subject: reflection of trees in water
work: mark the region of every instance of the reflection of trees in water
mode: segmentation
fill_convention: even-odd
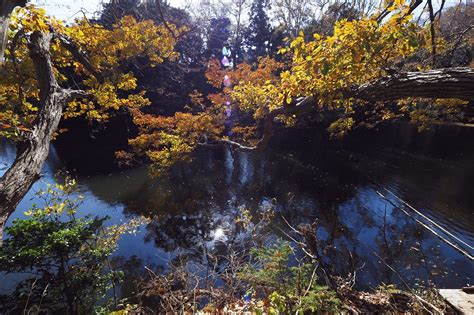
[[[201,246],[204,242],[209,241],[212,228],[215,224],[212,220],[213,216],[209,213],[201,212],[196,215],[161,215],[155,218],[152,222],[147,225],[147,234],[144,241],[153,241],[157,247],[162,248],[167,251],[172,251],[178,249],[186,249],[195,248]]]
[[[439,240],[400,210],[388,204],[379,202],[370,204],[370,198],[365,197],[366,206],[363,202],[358,206],[351,204],[346,211],[340,213],[341,217],[349,217],[342,225],[351,230],[355,236],[352,240],[359,262],[365,264],[365,268],[359,274],[362,279],[361,283],[376,285],[381,282],[388,283],[401,283],[401,279],[372,253],[375,252],[382,257],[384,261],[397,270],[408,283],[442,284],[449,285],[463,285],[462,281],[469,281],[469,274],[472,273],[467,260],[445,244]],[[452,268],[453,264],[461,268]]]
[[[203,151],[196,155],[192,164],[177,165],[166,178],[141,182],[136,194],[130,194],[124,198],[125,211],[130,214],[143,214],[154,219],[147,226],[146,240],[169,252],[177,250],[188,251],[189,257],[202,260],[205,251],[203,246],[212,241],[218,228],[227,235],[232,228],[236,209],[240,207],[247,209],[256,217],[264,209],[271,208],[277,212],[274,228],[274,235],[284,236],[277,227],[287,228],[278,218],[282,214],[293,226],[318,221],[317,235],[322,244],[321,251],[327,263],[337,273],[342,275],[351,268],[353,263],[347,259],[349,253],[353,254],[355,266],[365,266],[357,273],[362,282],[370,286],[382,282],[400,282],[397,278],[371,251],[375,251],[413,284],[416,277],[425,279],[429,276],[434,281],[450,283],[449,275],[456,284],[470,276],[469,264],[450,249],[442,245],[430,234],[423,230],[404,214],[385,203],[375,193],[373,183],[365,176],[365,172],[375,172],[384,183],[390,183],[391,178],[403,178],[402,182],[420,183],[419,174],[388,167],[386,163],[369,162],[354,154],[349,161],[346,154],[339,154],[329,150],[322,152],[304,152],[297,156],[277,150],[257,155],[218,149]],[[462,276],[456,276],[454,269],[458,269]]]
[[[195,224],[201,224],[197,218],[193,219],[188,231],[186,231],[175,240],[173,251],[166,266],[145,266],[143,260],[134,256],[127,260],[122,257],[117,257],[114,261],[114,267],[124,271],[126,280],[122,285],[122,297],[132,297],[132,301],[138,299],[148,305],[159,305],[163,294],[175,294],[179,296],[193,294],[194,290],[206,293],[207,298],[214,295],[208,293],[218,291],[230,298],[241,297],[245,294],[244,285],[239,275],[246,263],[250,261],[250,249],[270,244],[266,241],[269,234],[267,212],[263,213],[263,217],[252,222],[243,214],[246,210],[240,209],[229,215],[218,217],[223,220],[205,235],[200,232],[194,234],[190,232]],[[158,219],[147,226],[149,236],[154,236],[155,244],[162,248],[168,244],[169,239],[165,239],[164,243],[160,243],[161,232],[156,230],[163,226],[156,223],[161,221]],[[165,219],[165,225],[170,222]],[[203,302],[200,297],[197,301]],[[203,222],[208,222],[204,218]],[[190,236],[187,240],[186,235]]]
[[[139,213],[155,217],[147,228],[147,240],[154,240],[156,245],[170,251],[179,248],[189,248],[210,237],[211,232],[224,221],[233,219],[231,214],[239,207],[244,207],[256,215],[263,209],[271,208],[289,215],[298,214],[312,220],[316,214],[315,209],[336,209],[339,203],[350,199],[358,188],[350,182],[352,177],[340,169],[340,176],[334,176],[330,182],[311,168],[298,164],[294,158],[282,156],[259,156],[242,153],[216,150],[197,156],[194,162],[185,167],[180,166],[173,170],[165,181],[161,180],[142,188],[141,198],[125,201],[126,211],[134,213],[139,209]],[[316,215],[331,216],[333,211],[322,211]],[[209,159],[214,162],[208,164]]]
[[[116,270],[121,270],[124,274],[122,281],[119,285],[120,289],[120,295],[119,292],[114,292],[119,296],[129,299],[129,302],[133,303],[137,303],[136,297],[140,292],[140,287],[141,283],[146,276],[146,271],[144,263],[142,259],[136,256],[132,256],[128,258],[121,256],[114,256],[111,262],[111,266]],[[152,267],[158,272],[163,270],[158,267]]]
[[[474,240],[474,222],[471,214],[474,203],[474,186],[470,184],[474,179],[474,166],[472,162],[474,155],[470,154],[462,155],[452,160],[444,160],[391,149],[379,152],[377,159],[366,153],[357,154],[359,162],[356,167],[379,185],[387,187],[391,190],[396,191],[401,197],[422,210],[441,223],[452,228],[464,230],[467,237],[471,234],[471,240]],[[449,220],[456,217],[456,220]]]

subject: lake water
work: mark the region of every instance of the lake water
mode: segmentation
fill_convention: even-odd
[[[446,133],[418,133],[412,127],[361,134],[340,144],[329,144],[311,131],[295,134],[289,133],[274,139],[271,148],[264,153],[245,153],[232,151],[228,148],[199,150],[191,163],[177,166],[168,176],[152,180],[148,175],[146,166],[103,174],[84,174],[76,164],[73,169],[53,145],[41,179],[35,184],[8,222],[20,217],[35,201],[34,192],[54,180],[54,175],[58,170],[67,171],[77,175],[79,190],[86,198],[80,210],[81,214],[110,215],[109,224],[119,223],[137,215],[144,215],[153,219],[135,235],[126,235],[121,239],[116,255],[130,274],[139,274],[145,266],[165,266],[170,257],[183,250],[201,250],[203,242],[225,241],[238,209],[248,209],[254,216],[267,209],[274,209],[277,218],[283,217],[295,226],[301,223],[318,221],[317,230],[318,238],[327,245],[324,258],[332,265],[343,267],[349,251],[353,253],[358,269],[357,286],[361,288],[373,288],[382,283],[400,283],[400,278],[375,255],[381,256],[410,284],[431,282],[441,287],[458,287],[473,283],[474,266],[472,261],[416,222],[414,217],[431,226],[428,220],[416,214],[412,209],[402,206],[402,200],[444,228],[451,236],[434,226],[436,231],[474,256],[474,154],[466,148],[473,148],[472,131],[457,130]],[[9,292],[22,275],[1,275],[0,294]],[[14,148],[6,143],[0,143],[0,163],[9,164],[14,158]],[[275,222],[275,236],[284,237],[278,230],[279,223]],[[114,163],[97,158],[97,164]],[[399,208],[404,208],[412,218]],[[453,137],[464,141],[452,141]]]

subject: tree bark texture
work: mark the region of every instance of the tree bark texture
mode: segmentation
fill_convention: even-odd
[[[10,21],[10,15],[13,10],[16,6],[24,6],[26,3],[26,1],[18,0],[0,0],[1,7],[0,8],[0,65],[3,61],[4,57],[4,52],[6,47],[8,30],[9,25]]]
[[[396,100],[411,97],[415,97],[439,99],[454,98],[470,101],[474,100],[474,69],[466,67],[460,67],[458,68],[451,68],[430,70],[425,72],[410,72],[397,74],[385,77],[372,82],[357,86],[343,92],[345,96],[353,97],[369,101],[385,101]]]
[[[29,47],[31,57],[35,66],[36,75],[40,89],[41,108],[31,130],[27,135],[27,139],[17,144],[16,158],[13,164],[7,171],[0,180],[0,240],[3,234],[3,227],[10,214],[13,212],[18,204],[34,183],[39,177],[44,162],[48,155],[50,142],[54,133],[57,129],[62,113],[63,107],[69,99],[69,90],[62,89],[58,84],[55,78],[51,62],[49,49],[52,35],[38,32],[36,32],[31,35]]]

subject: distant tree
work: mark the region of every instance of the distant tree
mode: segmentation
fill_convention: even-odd
[[[474,55],[474,50],[471,48],[474,47],[474,26],[473,22],[474,14],[474,3],[468,1],[465,3],[460,3],[451,7],[447,8],[443,14],[439,14],[439,32],[446,41],[447,47],[448,45],[447,53],[438,60],[439,66],[443,67],[466,66],[474,67],[474,63],[473,59]]]
[[[248,4],[248,0],[236,0],[226,4],[224,7],[226,14],[234,20],[234,24],[232,26],[231,38],[232,38],[231,44],[232,48],[232,57],[235,64],[239,63],[243,61],[243,47],[245,28],[243,17],[246,11]]]
[[[266,55],[270,44],[271,33],[272,34],[268,16],[267,11],[270,5],[270,0],[254,0],[251,5],[249,17],[250,23],[246,35],[246,43],[248,47],[248,52],[250,61],[254,61],[260,56]]]
[[[335,23],[340,20],[345,19],[351,21],[359,18],[363,16],[362,12],[358,8],[354,3],[342,2],[336,1],[328,6],[324,13],[319,16],[319,19],[314,18],[305,28],[304,31],[305,35],[307,35],[307,39],[310,40],[313,34],[317,33],[321,35],[333,35],[334,27]]]
[[[110,27],[118,21],[123,17],[127,15],[138,17],[138,9],[140,5],[141,1],[137,0],[114,0],[116,1],[111,1],[103,4],[102,11],[98,22],[106,26]]]
[[[272,7],[272,13],[276,19],[280,22],[280,24],[285,26],[287,32],[290,37],[296,37],[299,31],[303,29],[313,19],[316,14],[317,5],[315,1],[307,0],[274,0]]]
[[[245,57],[243,49],[244,43],[244,37],[247,26],[245,17],[247,13],[250,0],[215,0],[213,1],[205,0],[196,1],[188,7],[189,13],[193,18],[193,25],[198,29],[201,34],[202,38],[206,39],[209,46],[205,55],[208,59],[213,53],[215,55],[223,47],[213,47],[212,41],[215,40],[217,34],[227,32],[226,43],[230,49],[234,65],[243,61]],[[217,24],[222,23],[229,25],[223,27],[219,26],[220,30],[216,29]],[[218,40],[219,44],[224,41]],[[211,53],[209,50],[213,50]]]
[[[275,59],[280,60],[282,55],[278,55],[278,50],[285,45],[286,29],[286,25],[282,24],[277,27],[273,29],[270,38],[270,46],[269,44],[270,55],[274,57]]]
[[[175,50],[180,54],[175,59],[166,61],[154,67],[142,67],[136,64],[129,65],[126,70],[133,72],[137,80],[137,86],[141,89],[146,90],[152,105],[147,110],[164,114],[180,110],[189,102],[188,96],[192,91],[205,89],[205,82],[201,79],[205,71],[204,41],[199,32],[197,23],[191,19],[190,14],[183,9],[171,7],[167,1],[159,0],[144,1],[130,0],[116,0],[116,1],[104,4],[103,12],[97,22],[109,29],[125,16],[132,16],[138,20],[152,20],[158,25],[174,25],[180,27],[185,27],[188,31],[173,35],[180,39],[176,44]],[[156,80],[157,76],[161,80]]]
[[[231,23],[228,17],[222,17],[220,18],[215,18],[211,19],[210,23],[210,27],[207,36],[208,36],[207,41],[207,57],[211,57],[213,55],[218,57],[224,45],[228,45],[228,43],[230,36],[230,27]]]
[[[104,4],[99,18],[97,22],[103,25],[110,27],[122,18],[127,15],[135,17],[138,20],[153,20],[158,23],[162,23],[166,22],[171,23],[177,26],[190,25],[190,14],[183,9],[172,7],[167,1],[161,0],[144,1],[136,0],[116,0]]]

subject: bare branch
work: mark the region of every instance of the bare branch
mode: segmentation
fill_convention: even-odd
[[[78,98],[90,98],[91,96],[91,94],[83,90],[67,89],[63,89],[63,91],[66,95],[67,101],[69,101]]]
[[[71,39],[65,35],[54,31],[54,38],[58,39],[65,48],[72,54],[74,58],[84,66],[100,83],[104,83],[104,75],[98,72],[97,70],[91,63],[87,56],[82,52],[80,50],[77,45],[75,45]]]

